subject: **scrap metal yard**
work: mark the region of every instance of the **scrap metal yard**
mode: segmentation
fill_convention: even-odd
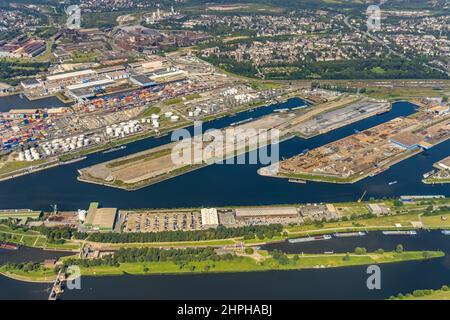
[[[280,170],[274,176],[293,179],[319,181],[333,183],[353,183],[369,176],[375,175],[388,169],[394,164],[430,148],[450,138],[449,114],[445,113],[436,113],[436,108],[425,108],[412,116],[405,118],[397,118],[362,132],[358,132],[350,136],[280,162]],[[259,169],[261,175],[271,176],[270,167]]]

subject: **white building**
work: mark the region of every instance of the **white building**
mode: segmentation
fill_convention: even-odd
[[[214,228],[218,226],[219,224],[217,209],[215,208],[204,208],[206,209],[201,209],[201,218],[202,226],[208,228]]]

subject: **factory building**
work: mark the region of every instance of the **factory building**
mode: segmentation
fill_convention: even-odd
[[[370,213],[378,216],[388,214],[389,212],[389,208],[384,204],[380,204],[374,203],[376,204],[368,204],[367,207]]]
[[[405,149],[410,150],[417,148],[430,149],[431,145],[425,141],[422,140],[422,138],[412,133],[408,132],[404,133],[402,133],[398,134],[390,139],[390,142]]]
[[[148,77],[144,75],[134,75],[130,77],[131,82],[141,87],[147,87],[154,86],[155,84],[155,82],[151,79]]]
[[[25,89],[32,89],[37,88],[42,86],[42,83],[39,81],[35,79],[25,79],[27,80],[22,80],[20,84]]]
[[[219,224],[217,208],[205,208],[205,209],[201,209],[201,222],[203,227],[206,228],[214,228],[218,226]]]
[[[267,207],[245,208],[239,208],[235,210],[236,222],[242,225],[259,225],[276,224],[280,224],[299,223],[299,215],[298,211],[296,207],[286,207]]]
[[[438,163],[437,165],[441,168],[445,169],[446,170],[450,170],[450,157],[449,157],[445,159],[444,159],[439,162]]]
[[[94,97],[97,90],[104,90],[108,86],[114,84],[114,80],[108,79],[105,79],[97,81],[87,82],[80,84],[71,85],[67,87],[67,94],[75,99],[80,100]]]
[[[85,70],[83,70],[72,72],[53,75],[48,76],[47,79],[48,82],[56,82],[67,81],[80,80],[84,79],[88,77],[91,77],[96,75],[96,71],[89,69]]]
[[[117,208],[99,208],[99,204],[94,202],[90,204],[84,226],[94,231],[107,232],[112,232],[114,229],[116,220],[117,212]]]

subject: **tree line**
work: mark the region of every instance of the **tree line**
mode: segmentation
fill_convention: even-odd
[[[258,238],[258,239],[271,238],[281,235],[283,228],[281,224],[272,224],[274,225],[254,226],[247,226],[235,228],[227,228],[220,226],[215,229],[188,231],[167,231],[148,233],[91,233],[93,234],[75,232],[73,235],[77,239],[87,239],[89,236],[89,240],[94,242],[109,243],[135,243],[158,242],[192,241],[199,241],[221,239],[227,239],[231,238],[242,237],[246,240]]]
[[[100,259],[89,260],[72,258],[65,261],[65,265],[76,265],[84,267],[103,266],[114,266],[118,267],[122,263],[145,262],[165,262],[169,261],[181,266],[183,266],[190,262],[209,261],[232,260],[235,256],[229,253],[222,255],[217,254],[213,248],[198,248],[176,249],[146,248],[133,248],[129,249],[121,248],[111,255],[106,256]]]

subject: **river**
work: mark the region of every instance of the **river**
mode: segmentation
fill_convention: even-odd
[[[16,95],[9,95],[11,96],[0,97],[0,112],[7,112],[12,109],[24,109],[53,108],[62,107],[69,105],[64,103],[55,97],[50,97],[34,100],[30,100],[24,96]]]
[[[422,174],[432,169],[433,163],[447,156],[450,145],[450,141],[441,144],[426,152],[395,165],[389,170],[374,177],[370,177],[351,185],[342,185],[310,182],[303,184],[290,183],[286,180],[259,176],[256,171],[262,165],[212,165],[186,174],[133,192],[80,182],[76,180],[78,169],[160,145],[170,141],[170,136],[146,139],[129,144],[126,149],[117,152],[106,154],[99,153],[91,155],[84,161],[0,182],[0,207],[4,209],[26,207],[33,209],[48,210],[50,204],[57,204],[61,210],[74,210],[87,207],[91,201],[98,201],[104,206],[111,206],[121,208],[163,208],[186,207],[277,204],[340,201],[355,201],[367,190],[367,197],[380,197],[410,194],[441,194],[450,196],[450,187],[443,185],[426,185],[421,182]],[[303,149],[312,149],[352,134],[357,130],[363,130],[400,116],[406,116],[415,112],[415,106],[406,102],[394,103],[393,110],[382,115],[375,116],[310,139],[294,138],[280,143],[280,156],[287,157],[300,153]],[[204,130],[211,128],[223,128],[234,122],[257,117],[270,113],[275,109],[302,105],[303,101],[299,99],[291,99],[287,103],[268,106],[209,122],[204,124]],[[398,180],[396,185],[389,186],[388,181]]]
[[[0,183],[0,208],[28,208],[48,210],[50,204],[57,203],[60,210],[71,210],[87,207],[90,201],[99,201],[102,205],[123,208],[161,208],[298,203],[356,200],[367,190],[367,197],[395,196],[405,194],[441,194],[450,196],[450,187],[443,185],[432,186],[421,183],[422,174],[432,169],[432,164],[448,155],[450,141],[440,144],[429,151],[399,163],[386,172],[351,185],[340,185],[321,183],[294,184],[282,179],[261,177],[257,173],[258,165],[213,165],[137,191],[131,192],[76,181],[77,169],[150,148],[169,142],[170,136],[157,138],[151,138],[129,144],[125,150],[107,154],[98,153],[89,156],[85,161],[51,169]],[[449,271],[450,263],[449,256],[431,261],[411,262],[382,265],[382,290],[369,291],[366,287],[366,267],[293,271],[277,271],[262,273],[244,273],[173,276],[156,276],[86,277],[82,279],[82,291],[66,291],[63,299],[121,299],[340,299],[383,299],[399,292],[409,292],[419,288],[437,288],[450,282]],[[440,249],[450,253],[449,239],[435,232],[419,234],[416,238],[385,237],[375,234],[360,238],[331,240],[327,242],[308,244],[276,244],[283,250],[293,252],[335,251],[340,252],[352,251],[356,246],[364,246],[371,250],[381,248],[391,250],[398,243],[404,243],[406,250],[421,249]],[[415,112],[415,106],[406,102],[395,103],[391,112],[372,117],[308,140],[295,138],[280,143],[280,153],[284,158],[294,155],[305,149],[311,149],[350,135],[356,130],[363,130],[400,116],[406,116]],[[20,283],[6,278],[0,277],[0,292],[0,298],[45,299],[48,294],[46,285]],[[301,99],[291,99],[287,103],[268,106],[206,123],[204,129],[226,127],[231,123],[268,114],[279,108],[294,107],[304,104]],[[397,184],[389,186],[388,181],[398,180]]]
[[[8,278],[0,275],[0,300],[9,299],[48,299],[50,286],[51,285],[38,283],[27,283],[14,280]],[[21,246],[18,250],[10,250],[0,249],[0,265],[4,264],[8,262],[12,263],[31,262],[29,261],[38,262],[42,262],[47,259],[58,259],[64,256],[73,255],[73,253],[69,252],[47,251],[39,249]]]
[[[315,253],[332,250],[336,252],[352,252],[357,245],[372,250],[380,248],[391,251],[398,244],[402,243],[406,250],[441,250],[447,253],[446,257],[426,261],[406,262],[381,265],[381,290],[368,290],[366,286],[367,275],[365,266],[325,269],[317,269],[293,271],[278,271],[251,273],[232,273],[226,274],[135,276],[130,275],[101,277],[81,277],[81,290],[66,290],[61,299],[179,299],[183,300],[198,299],[379,299],[385,299],[400,292],[407,293],[419,289],[439,288],[445,284],[450,284],[450,238],[437,231],[424,231],[415,236],[385,236],[378,232],[372,232],[364,237],[328,240],[312,243],[290,244],[286,243],[269,245],[264,248],[277,249],[292,253],[310,252]],[[0,290],[0,298],[35,299],[46,299],[48,294],[46,285],[20,283],[0,276],[0,287],[8,290]]]

